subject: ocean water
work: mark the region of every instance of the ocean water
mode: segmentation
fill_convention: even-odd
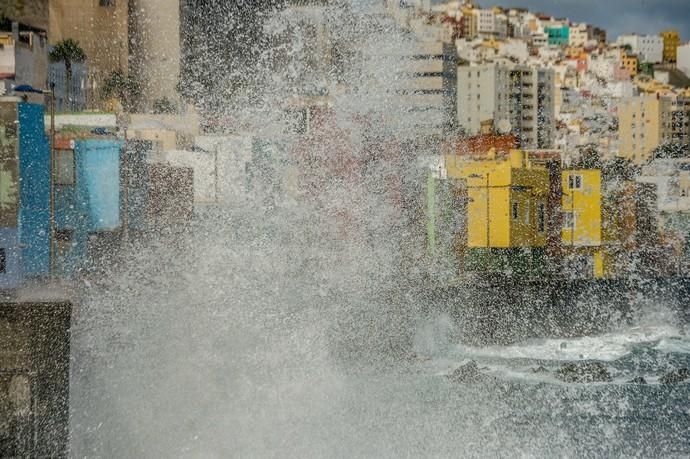
[[[316,237],[307,230],[284,232],[281,228],[302,228],[299,212],[258,217],[255,211],[240,208],[236,212],[205,216],[181,234],[158,235],[152,243],[133,246],[121,268],[112,270],[111,277],[84,288],[85,300],[74,326],[71,399],[72,454],[76,457],[643,457],[687,457],[690,453],[690,384],[659,385],[658,377],[675,368],[690,367],[690,343],[686,326],[660,304],[638,314],[635,322],[599,335],[565,339],[539,339],[502,346],[475,347],[464,343],[449,317],[421,314],[422,307],[397,286],[393,261],[367,245]],[[563,363],[584,359],[602,362],[612,374],[611,383],[565,384],[553,375]],[[454,383],[446,375],[472,359],[491,380],[473,384]],[[637,376],[645,377],[646,386],[627,383]],[[533,373],[540,366],[548,371]]]
[[[397,148],[425,115],[419,111],[416,119],[397,95],[400,69],[399,48],[419,46],[413,36],[399,28],[377,2],[341,2],[330,10],[312,6],[276,16],[266,28],[278,33],[274,40],[285,47],[261,51],[256,85],[235,105],[221,95],[209,105],[226,108],[239,125],[269,141],[284,137],[283,101],[290,95],[318,88],[328,94],[334,122],[302,145],[308,166],[284,175],[307,178],[320,190],[313,196],[292,195],[271,175],[244,200],[196,209],[196,218],[182,229],[166,228],[144,240],[133,240],[84,281],[83,298],[72,329],[71,454],[75,457],[199,458],[230,457],[321,458],[484,457],[690,457],[690,384],[662,386],[657,379],[670,369],[690,366],[688,328],[651,297],[633,324],[601,334],[565,340],[546,338],[504,346],[472,347],[448,317],[425,314],[434,308],[415,295],[424,251],[421,199],[427,171],[414,170],[413,158],[437,151],[438,145]],[[349,44],[355,57],[344,68],[321,71],[309,62],[327,62],[297,35],[314,28],[314,21],[331,35],[326,38]],[[612,383],[582,385],[561,383],[552,375],[563,363],[582,359],[602,361],[613,375]],[[471,359],[492,379],[479,384],[454,384],[446,375]],[[294,157],[279,158],[271,168],[285,171]],[[233,70],[231,65],[208,58],[204,65]],[[642,375],[650,384],[633,386],[626,381]],[[532,373],[540,365],[548,371]]]

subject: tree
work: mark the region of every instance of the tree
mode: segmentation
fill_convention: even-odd
[[[104,82],[102,89],[102,96],[105,98],[114,97],[118,99],[126,111],[132,111],[135,105],[137,99],[141,93],[141,88],[139,84],[133,77],[124,74],[120,69],[112,72]]]
[[[83,49],[80,47],[78,42],[72,39],[66,39],[57,43],[50,52],[49,57],[52,62],[64,62],[66,78],[65,79],[65,96],[69,109],[73,109],[73,104],[70,97],[70,91],[72,79],[72,64],[77,63],[84,62],[87,57]]]

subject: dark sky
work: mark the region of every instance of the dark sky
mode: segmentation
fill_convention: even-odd
[[[499,6],[522,6],[528,8],[532,11],[541,11],[557,17],[565,16],[576,22],[585,22],[604,27],[609,35],[609,39],[613,39],[620,34],[628,32],[649,33],[655,34],[666,28],[675,28],[680,32],[682,41],[690,40],[690,0],[477,0],[482,7]]]

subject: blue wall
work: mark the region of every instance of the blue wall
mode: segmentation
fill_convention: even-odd
[[[119,140],[103,139],[75,140],[74,160],[75,164],[75,185],[55,185],[56,201],[56,230],[70,230],[72,237],[71,242],[58,242],[58,267],[61,272],[68,273],[78,268],[88,255],[87,250],[90,233],[116,231],[120,226],[120,151],[123,143]],[[69,246],[66,250],[61,247],[65,245]]]
[[[545,31],[548,35],[548,44],[558,46],[569,45],[569,26],[562,26],[560,27],[545,27]]]
[[[20,103],[19,108],[19,232],[19,240],[22,247],[24,272],[29,275],[41,275],[49,272],[50,231],[50,150],[48,138],[45,134],[44,117],[44,107],[38,104]]]

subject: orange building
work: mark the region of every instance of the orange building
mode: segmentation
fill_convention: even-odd
[[[638,55],[628,53],[624,51],[621,54],[621,67],[629,72],[630,76],[634,78],[638,73],[638,66],[639,64]]]

